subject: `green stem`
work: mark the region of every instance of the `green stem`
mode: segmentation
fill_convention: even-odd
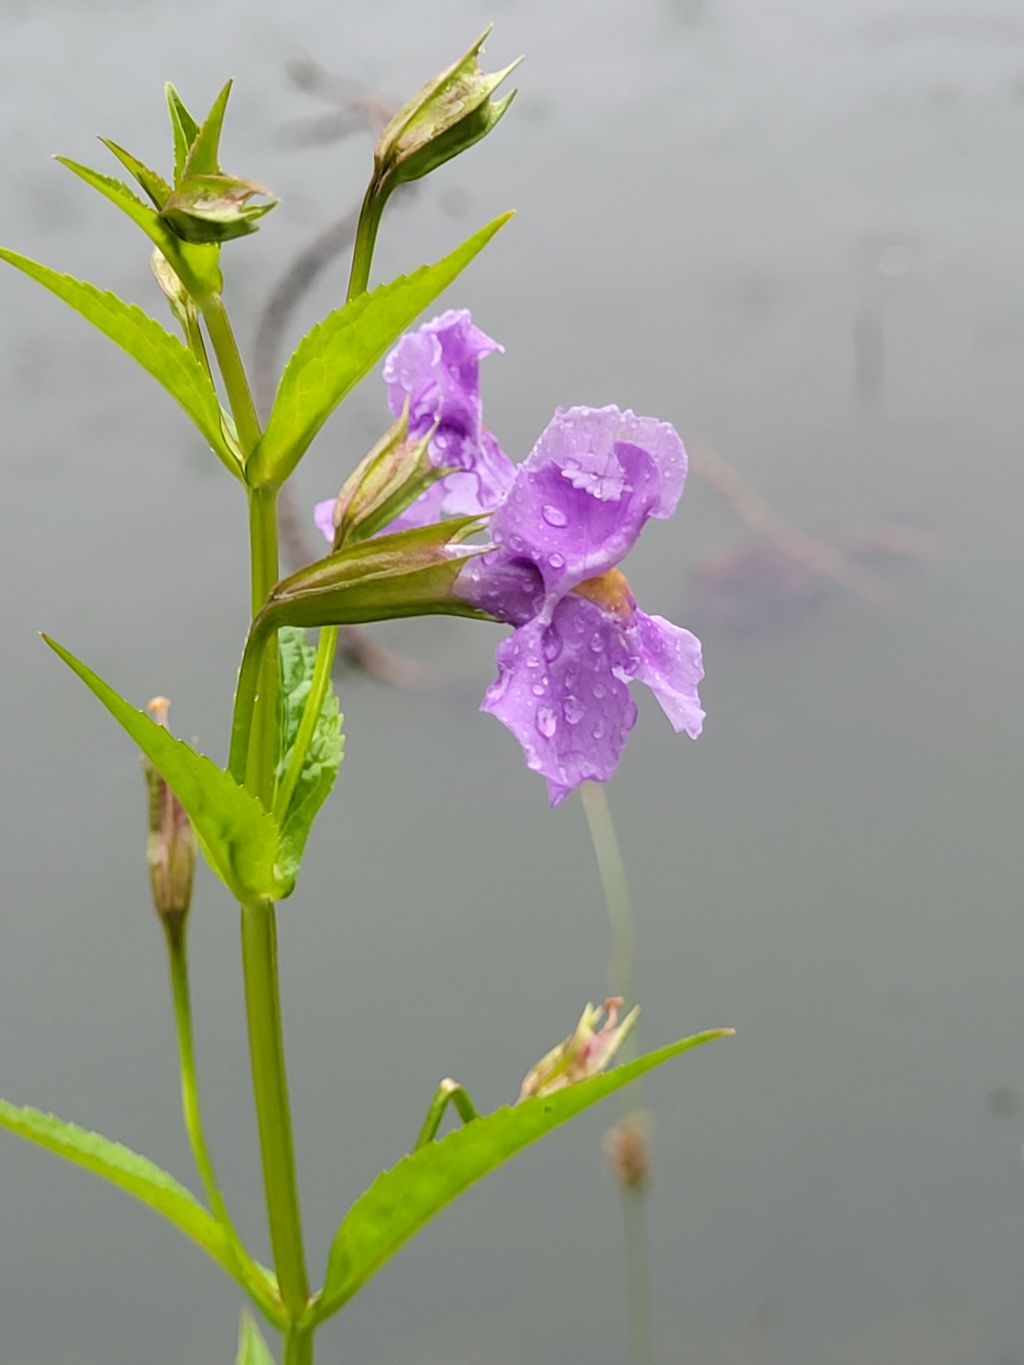
[[[261,434],[255,406],[248,381],[234,335],[220,295],[214,294],[201,301],[200,306],[235,421],[239,441],[246,460],[258,444]]]
[[[282,1306],[266,1274],[250,1257],[235,1228],[218,1185],[202,1121],[195,1062],[188,968],[186,926],[181,918],[166,918],[162,920],[168,951],[168,961],[178,1045],[183,1116],[197,1170],[212,1211],[223,1227],[238,1279],[260,1309],[269,1319],[279,1325],[284,1321]]]
[[[374,178],[367,189],[361,208],[354,244],[347,295],[347,300],[351,301],[366,290],[368,286],[373,254],[381,218],[389,193]]]
[[[276,716],[277,662],[276,634],[270,634],[263,650],[247,758],[246,785],[270,809],[273,802],[274,769],[276,761]],[[256,619],[278,577],[277,491],[271,488],[257,488],[249,490],[252,600],[252,616]]]
[[[275,792],[273,812],[279,823],[283,824],[293,795],[301,775],[314,733],[329,687],[338,634],[337,626],[327,626],[320,631],[310,688],[287,768]]]
[[[286,1333],[284,1345],[283,1365],[312,1365],[313,1357],[313,1341],[312,1330],[294,1327]]]
[[[270,1236],[281,1294],[289,1316],[294,1323],[306,1308],[309,1295],[293,1143],[279,995],[276,924],[273,903],[260,900],[242,908],[241,928],[243,967],[255,1103],[261,1150]]]
[[[632,1365],[653,1365],[653,1351],[651,1335],[651,1283],[649,1257],[649,1237],[647,1221],[647,1200],[644,1191],[624,1189],[622,1202],[624,1218],[630,1358]]]
[[[413,1150],[418,1150],[434,1140],[448,1104],[453,1105],[465,1125],[480,1117],[464,1087],[449,1077],[440,1083],[429,1107]]]

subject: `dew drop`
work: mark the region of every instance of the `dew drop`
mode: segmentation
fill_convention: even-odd
[[[516,551],[522,551],[525,543],[522,537],[514,533],[509,539],[509,543],[512,549]]]
[[[607,689],[603,683],[598,682],[593,685],[592,691],[595,698],[600,699],[606,695]]]
[[[628,732],[634,725],[638,715],[638,709],[635,703],[630,699],[626,705],[623,715],[623,721],[624,727]]]
[[[590,650],[595,654],[603,653],[604,645],[604,639],[600,632],[595,632],[590,639],[589,646]]]
[[[491,703],[496,703],[503,697],[508,689],[510,678],[510,671],[501,666],[498,676],[487,690],[487,700]]]
[[[565,512],[560,508],[555,505],[547,504],[542,507],[542,515],[547,524],[553,527],[560,528],[566,526],[568,518]]]
[[[540,666],[540,659],[536,656],[531,655],[526,660],[526,666],[531,669],[535,669]]]
[[[558,657],[562,650],[562,641],[560,636],[550,627],[545,630],[542,641],[542,645],[544,656],[549,662],[553,662]]]
[[[536,728],[543,737],[550,739],[556,733],[558,723],[556,714],[552,708],[546,706],[538,709],[536,719]]]
[[[603,722],[598,721],[591,731],[592,739],[599,740],[604,737],[605,729]]]
[[[585,708],[582,702],[575,695],[568,695],[563,704],[563,714],[567,723],[571,725],[577,725],[585,714]]]
[[[556,552],[554,552],[548,556],[548,563],[553,568],[558,569],[564,566],[565,561],[564,556]]]
[[[543,684],[538,683],[533,685],[532,690],[533,694],[538,697],[541,697],[545,694],[546,688]]]

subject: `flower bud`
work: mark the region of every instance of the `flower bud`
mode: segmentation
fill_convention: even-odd
[[[144,762],[144,769],[149,795],[149,823],[146,853],[149,866],[153,901],[157,914],[168,927],[179,928],[188,914],[191,899],[196,851],[196,841],[190,821],[181,803],[165,781],[149,762]],[[169,702],[164,697],[154,697],[146,708],[159,725],[166,727]]]
[[[468,148],[487,134],[501,118],[514,97],[515,90],[497,102],[489,97],[522,58],[517,59],[500,72],[489,75],[479,70],[477,58],[491,30],[490,25],[463,57],[423,86],[399,111],[383,131],[375,153],[375,181],[386,193],[399,184],[420,178]]]
[[[620,1022],[617,1013],[623,1002],[622,997],[609,997],[604,1003],[605,1021],[598,1026],[603,1011],[589,1003],[585,1008],[574,1033],[550,1051],[532,1068],[523,1081],[518,1098],[519,1102],[531,1097],[548,1095],[599,1074],[614,1056],[633,1027],[639,1014],[639,1006],[635,1006]]]
[[[176,318],[183,326],[187,326],[190,318],[195,316],[195,307],[190,296],[173,268],[159,248],[154,247],[150,260],[152,272],[161,290],[167,299]]]
[[[432,484],[449,471],[436,468],[429,459],[428,450],[437,423],[420,440],[410,441],[408,431],[409,403],[407,398],[401,416],[368,453],[342,487],[334,506],[332,517],[335,530],[333,550],[337,551],[344,545],[369,539],[389,524]]]
[[[168,198],[160,215],[177,236],[191,243],[219,243],[256,232],[256,220],[271,210],[278,202],[265,187],[254,181],[217,173],[191,176],[183,181]],[[252,204],[248,201],[257,195],[268,198],[268,203]]]

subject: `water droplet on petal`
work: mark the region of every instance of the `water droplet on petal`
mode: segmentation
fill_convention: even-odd
[[[534,684],[531,690],[535,696],[540,697],[544,695],[546,688],[543,684],[537,683],[539,684]]]
[[[548,555],[548,562],[551,567],[555,569],[558,569],[564,566],[565,562],[564,556],[556,552]]]
[[[592,729],[591,731],[592,739],[599,740],[604,737],[605,729],[603,722],[598,721]]]
[[[600,699],[606,695],[607,689],[603,683],[598,682],[593,685],[592,691],[595,698]]]
[[[560,508],[555,505],[547,504],[542,507],[542,515],[544,520],[552,527],[560,528],[567,525],[568,518],[565,512]]]
[[[509,539],[509,543],[512,549],[516,551],[522,551],[525,543],[522,537],[514,533]]]
[[[585,714],[585,708],[582,702],[575,695],[568,695],[563,703],[563,714],[568,724],[573,725],[578,724]]]
[[[559,634],[549,627],[545,630],[542,641],[542,645],[544,656],[549,662],[553,662],[558,657],[562,650],[562,641]]]
[[[540,666],[540,659],[536,656],[529,656],[526,660],[526,666],[531,669],[534,669]]]
[[[498,702],[504,695],[508,689],[510,678],[510,670],[502,666],[499,670],[498,676],[488,689],[486,697],[487,701],[491,703]]]
[[[630,699],[624,708],[623,717],[623,721],[624,729],[629,730],[633,727],[636,721],[638,713],[638,709],[635,703]]]
[[[603,652],[605,640],[600,632],[595,632],[592,636],[589,645],[591,651],[596,654]]]
[[[558,723],[556,714],[552,708],[545,706],[538,709],[536,717],[536,728],[543,737],[550,739],[556,732]]]

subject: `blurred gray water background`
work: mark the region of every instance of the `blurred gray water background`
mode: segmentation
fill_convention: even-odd
[[[402,98],[495,18],[489,64],[526,52],[517,105],[490,141],[443,171],[383,229],[376,279],[433,259],[506,206],[521,214],[450,295],[508,347],[484,366],[487,421],[518,458],[560,403],[619,403],[674,420],[688,441],[710,443],[797,524],[838,536],[896,520],[942,542],[934,561],[900,567],[891,611],[819,583],[778,598],[762,573],[738,621],[694,586],[706,558],[756,542],[709,487],[694,477],[675,521],[654,526],[628,566],[641,602],[698,630],[706,643],[708,728],[698,744],[674,739],[649,697],[610,794],[636,895],[646,1042],[731,1023],[739,1037],[685,1058],[652,1080],[657,1176],[652,1209],[658,1354],[661,1365],[1017,1365],[1024,1360],[1024,931],[1020,911],[1020,585],[1024,11],[1005,0],[640,0],[627,4],[465,3],[4,3],[0,90],[5,148],[0,240],[161,311],[140,234],[46,156],[55,150],[104,167],[101,131],[161,166],[168,156],[162,81],[204,108],[228,73],[236,76],[224,162],[273,186],[284,204],[228,256],[229,303],[244,342],[281,264],[362,191],[368,139],[301,151],[281,143],[281,126],[315,108],[284,81],[284,60],[305,54]],[[57,302],[11,272],[0,280],[4,495],[0,1092],[97,1126],[192,1178],[179,1116],[165,968],[143,867],[143,786],[131,747],[33,635],[45,626],[137,701],[168,692],[175,727],[221,755],[245,619],[245,515],[236,490],[152,382]],[[345,679],[348,754],[294,899],[281,910],[283,984],[311,1262],[319,1266],[342,1208],[411,1141],[434,1083],[450,1071],[488,1108],[512,1096],[523,1071],[603,988],[609,935],[579,803],[551,812],[508,733],[477,712],[498,632],[443,619],[382,629],[378,637],[428,665],[441,685],[416,693]],[[468,1195],[394,1261],[322,1336],[317,1359],[372,1365],[617,1365],[625,1356],[619,1206],[599,1148],[612,1109],[582,1119]],[[193,1365],[231,1360],[238,1295],[175,1231],[92,1178],[6,1137],[0,1140],[0,1359],[7,1365]],[[263,1238],[233,907],[204,872],[192,916],[201,1076],[213,1144],[230,1203],[253,1239]],[[304,501],[329,495],[383,423],[383,388],[369,379],[313,449],[297,482]],[[342,297],[339,268],[303,304],[294,337]]]

